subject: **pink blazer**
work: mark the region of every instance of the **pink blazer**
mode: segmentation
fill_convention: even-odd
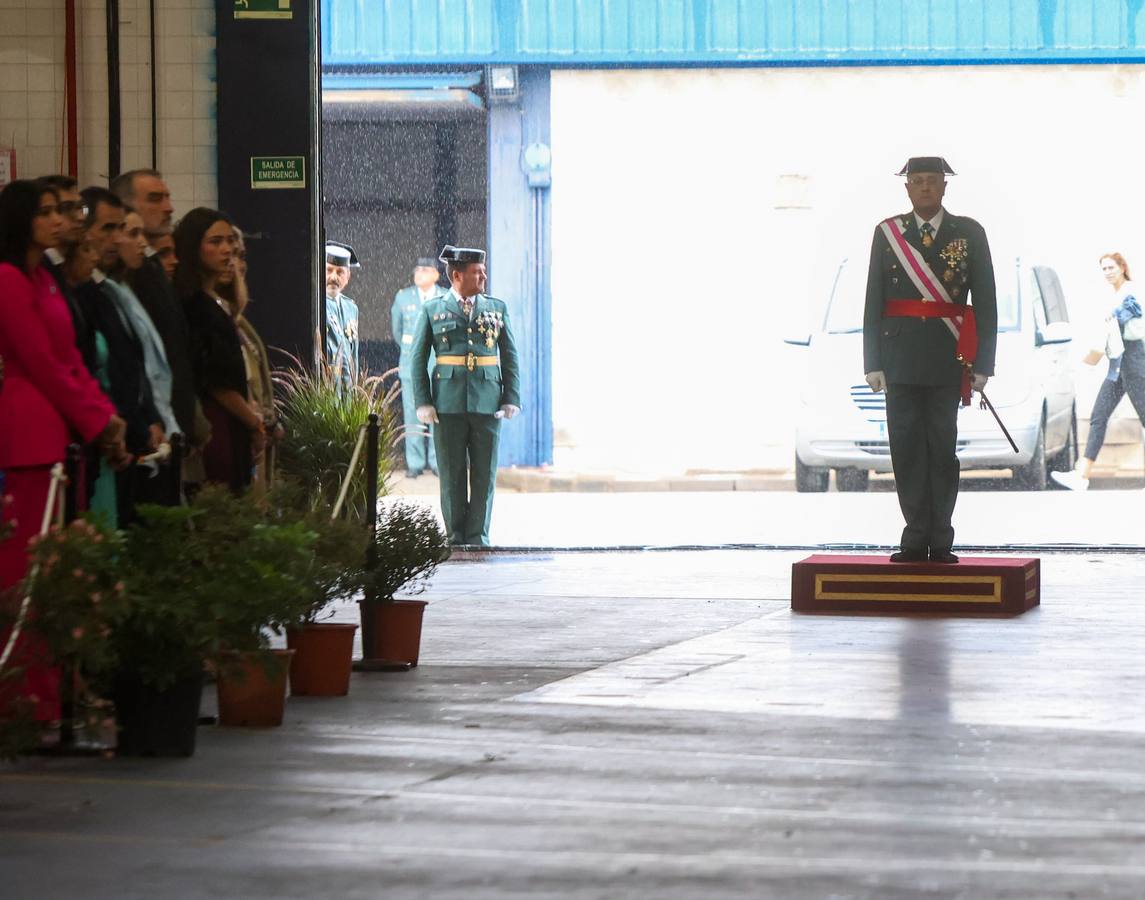
[[[115,409],[86,368],[75,344],[74,330],[67,304],[52,275],[41,266],[29,277],[11,264],[0,263],[0,354],[4,361],[4,379],[0,389],[0,468],[46,465],[65,459],[67,444],[78,436],[87,443],[102,431]]]

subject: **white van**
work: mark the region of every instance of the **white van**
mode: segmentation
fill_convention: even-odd
[[[963,469],[1011,469],[1014,487],[1029,490],[1046,489],[1048,470],[1072,469],[1078,455],[1076,399],[1069,349],[1072,336],[1066,303],[1057,273],[1047,266],[1025,266],[1015,257],[995,257],[999,327],[995,371],[985,391],[1020,449],[1016,455],[988,410],[980,409],[977,393],[973,403],[959,411],[957,454]],[[863,368],[862,327],[868,258],[855,256],[841,261],[818,332],[785,341],[808,349],[808,366],[797,421],[795,472],[798,492],[827,491],[831,468],[836,471],[836,487],[842,491],[866,491],[871,472],[891,472],[884,394],[871,392],[865,381]]]

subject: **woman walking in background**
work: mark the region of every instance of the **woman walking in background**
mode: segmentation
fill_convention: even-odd
[[[71,314],[54,278],[41,264],[46,249],[56,246],[63,221],[58,211],[58,196],[54,190],[34,181],[16,180],[0,191],[0,355],[5,359],[5,377],[0,396],[0,469],[5,470],[5,490],[11,500],[2,513],[14,530],[0,545],[0,593],[18,583],[26,574],[28,541],[39,530],[48,496],[53,465],[64,460],[69,442],[98,440],[107,456],[118,463],[125,458],[124,438],[125,424],[87,369],[77,348]],[[41,641],[22,630],[8,664],[23,669],[22,678],[0,690],[0,715],[4,715],[16,697],[32,704],[34,719],[45,723],[59,719],[59,670],[53,666]],[[9,630],[0,628],[0,651],[9,643]]]
[[[1135,284],[1131,281],[1128,264],[1120,253],[1113,252],[1100,257],[1100,263],[1103,274],[1115,293],[1117,302],[1108,320],[1119,331],[1125,351],[1119,356],[1110,358],[1108,371],[1099,391],[1092,410],[1086,447],[1074,470],[1065,473],[1052,472],[1051,477],[1058,483],[1072,490],[1088,490],[1091,469],[1104,442],[1109,422],[1119,402],[1127,393],[1141,423],[1145,427],[1145,344],[1145,322],[1142,301],[1136,295]]]
[[[177,296],[184,305],[191,337],[192,360],[203,410],[211,426],[211,438],[202,453],[207,482],[226,484],[236,492],[251,485],[253,457],[265,447],[266,431],[260,411],[250,403],[246,365],[239,332],[227,302],[218,292],[230,271],[236,243],[232,223],[221,211],[200,207],[192,210],[179,223],[174,234],[178,261],[174,282]]]

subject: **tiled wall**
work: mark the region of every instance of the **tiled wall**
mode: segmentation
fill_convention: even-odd
[[[156,5],[156,37],[158,164],[172,192],[177,214],[198,205],[217,205],[215,116],[214,0],[160,0]],[[16,148],[18,176],[29,177],[66,170],[65,73],[65,0],[0,0],[0,146]],[[81,184],[106,184],[109,170],[108,145],[106,38],[106,10],[104,0],[77,0],[77,59],[79,127],[78,176]],[[121,144],[120,171],[152,165],[151,142],[152,126],[149,0],[120,0],[120,58]]]

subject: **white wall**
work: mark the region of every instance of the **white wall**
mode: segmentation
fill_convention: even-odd
[[[1054,266],[1062,277],[1075,322],[1097,314],[1110,300],[1096,263],[1098,254],[1117,248],[1145,274],[1145,228],[1142,224],[1141,148],[1145,146],[1145,67],[1135,66],[982,67],[557,71],[552,78],[553,206],[553,404],[555,429],[571,446],[558,448],[557,464],[651,472],[790,465],[800,356],[779,339],[801,328],[808,310],[823,303],[824,279],[845,255],[865,255],[877,220],[909,208],[901,179],[893,176],[909,155],[945,155],[958,173],[948,188],[946,208],[982,221],[997,256],[1018,254]],[[1099,372],[1081,373],[1079,407],[1087,414]]]
[[[214,56],[214,3],[210,0],[162,0],[156,11],[156,60],[158,71],[158,165],[171,189],[177,215],[197,205],[217,205]],[[0,0],[0,147],[16,147],[18,176],[28,178],[67,170],[65,106],[65,0]],[[78,178],[82,186],[108,183],[108,161],[106,35],[105,4],[100,0],[77,0]],[[150,25],[147,0],[120,0],[121,171],[151,166]]]

